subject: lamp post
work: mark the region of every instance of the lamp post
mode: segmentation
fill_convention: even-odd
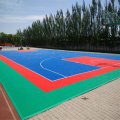
[[[21,49],[22,47],[22,40],[25,39],[25,36],[22,36],[21,43]]]
[[[21,44],[21,50],[22,48],[22,35],[20,40]]]
[[[22,41],[24,37],[25,36],[21,36],[21,46],[20,50],[23,50],[22,45]]]
[[[0,46],[0,52],[2,50],[2,46]],[[1,40],[1,36],[2,36],[0,32],[0,38]]]
[[[20,36],[21,47],[17,49],[19,50],[23,50],[22,43],[23,38],[25,38],[25,36]]]

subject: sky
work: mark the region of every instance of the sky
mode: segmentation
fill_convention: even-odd
[[[3,32],[7,34],[16,34],[17,30],[20,29],[21,29],[21,31],[25,28],[32,25],[33,22],[37,20],[41,20],[41,22],[46,15],[48,15],[49,16],[51,12],[54,16],[56,14],[57,10],[58,10],[62,9],[64,14],[65,14],[67,10],[68,8],[71,13],[72,9],[72,5],[75,5],[77,1],[79,5],[82,5],[83,1],[83,0],[0,0],[0,32]],[[86,5],[87,6],[92,3],[92,0],[84,0]],[[102,5],[104,6],[105,2],[105,0],[101,0]],[[115,0],[115,5],[118,5],[118,0]]]

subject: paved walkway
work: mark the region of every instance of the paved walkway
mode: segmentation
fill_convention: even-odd
[[[72,99],[57,106],[44,112],[37,115],[33,117],[28,119],[29,120],[120,120],[120,78],[118,79],[113,81],[102,86],[84,94]]]

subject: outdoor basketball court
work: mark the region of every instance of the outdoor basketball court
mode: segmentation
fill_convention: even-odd
[[[34,50],[12,51],[0,51],[0,81],[4,87],[7,93],[15,107],[21,118],[22,119],[26,119],[37,114],[42,112],[59,104],[72,98],[82,94],[100,86],[111,81],[120,77],[120,55],[110,54],[91,53],[83,52],[64,51],[54,50],[40,49],[42,50]]]

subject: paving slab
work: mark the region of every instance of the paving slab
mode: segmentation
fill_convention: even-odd
[[[31,118],[27,119],[28,120],[120,120],[120,78],[101,86],[95,89],[84,94],[74,98],[59,105],[46,111],[35,116]]]

